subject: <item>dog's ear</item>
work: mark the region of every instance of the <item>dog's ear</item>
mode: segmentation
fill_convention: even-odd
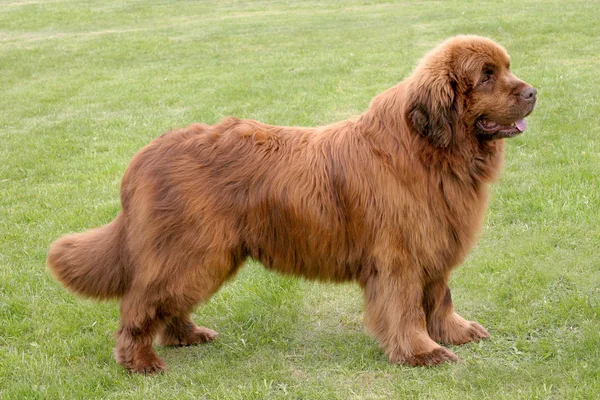
[[[432,80],[423,80],[416,83],[410,95],[412,99],[407,109],[407,119],[412,126],[414,130],[430,140],[433,145],[440,147],[448,147],[452,140],[454,128],[457,121],[458,115],[456,103],[456,81],[449,76],[445,76]]]

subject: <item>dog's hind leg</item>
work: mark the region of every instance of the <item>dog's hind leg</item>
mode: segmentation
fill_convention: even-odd
[[[204,343],[214,340],[218,334],[217,332],[202,326],[198,326],[192,321],[189,313],[182,313],[182,314],[175,316],[168,320],[159,336],[158,343],[164,346],[186,346]]]
[[[138,373],[151,374],[166,370],[166,363],[159,358],[152,346],[153,338],[157,335],[159,344],[173,346],[198,344],[213,340],[218,334],[207,328],[197,326],[191,321],[190,312],[196,304],[210,297],[210,292],[185,292],[185,286],[182,291],[174,293],[167,290],[149,290],[131,292],[122,299],[121,306],[121,326],[117,334],[117,345],[115,351],[115,357],[117,361],[130,371]]]
[[[121,301],[121,312],[120,329],[116,332],[117,344],[115,350],[115,357],[116,361],[132,372],[147,374],[152,374],[166,370],[166,363],[158,357],[153,348],[153,338],[163,322],[159,314],[158,304],[144,292],[134,291],[125,295]]]
[[[197,249],[193,252],[181,252],[182,245],[165,248],[158,254],[137,258],[144,262],[145,268],[134,280],[128,293],[121,300],[121,327],[117,333],[116,360],[126,368],[134,372],[151,374],[165,370],[167,365],[158,356],[152,346],[154,336],[158,336],[158,343],[166,345],[190,345],[210,341],[216,337],[216,332],[206,328],[197,326],[191,321],[190,313],[198,303],[207,301],[219,288],[225,280],[233,276],[245,259],[245,255],[242,250],[233,251],[232,247],[228,248]]]
[[[159,333],[158,344],[166,346],[185,346],[205,343],[215,339],[218,333],[208,328],[196,325],[191,318],[190,312],[198,303],[207,301],[220,287],[224,282],[235,274],[245,259],[242,252],[223,251],[215,254],[209,253],[211,257],[203,256],[194,259],[196,262],[195,267],[186,270],[186,273],[181,275],[177,289],[173,295],[172,314],[164,319],[165,323]]]
[[[152,345],[154,336],[158,336],[160,344],[173,346],[198,344],[212,340],[216,337],[217,333],[207,328],[197,326],[191,321],[190,311],[196,304],[202,300],[201,296],[192,293],[176,295],[168,292],[147,290],[132,292],[123,298],[121,304],[121,326],[117,334],[117,345],[115,351],[115,357],[117,361],[130,371],[138,373],[151,374],[166,370],[166,363],[158,357]]]

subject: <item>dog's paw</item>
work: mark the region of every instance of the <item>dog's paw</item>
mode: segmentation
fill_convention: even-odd
[[[451,351],[445,348],[440,346],[427,353],[420,354],[404,359],[401,363],[413,366],[430,366],[440,364],[446,362],[454,362],[458,361],[458,357]]]
[[[202,326],[190,325],[183,333],[175,334],[171,332],[166,332],[162,334],[158,340],[158,343],[164,346],[188,346],[200,344],[212,341],[218,336],[217,332]]]
[[[139,352],[134,355],[121,353],[117,350],[115,354],[116,361],[129,371],[128,372],[148,375],[152,375],[160,372],[167,371],[167,364],[153,352]]]
[[[205,327],[201,326],[197,326],[188,336],[185,343],[181,345],[194,345],[209,342],[214,340],[218,336],[217,332]]]
[[[157,357],[157,358],[153,359],[143,363],[135,363],[128,368],[130,372],[142,374],[147,375],[153,375],[167,370],[167,366],[165,362],[161,359]]]
[[[478,323],[473,321],[469,321],[470,326],[469,327],[468,331],[468,335],[470,339],[469,341],[478,341],[484,339],[489,338],[489,334],[487,330],[481,325]]]
[[[465,321],[465,323],[453,329],[452,331],[448,332],[446,336],[442,342],[447,344],[460,345],[471,342],[476,342],[489,337],[489,333],[483,326],[476,322],[472,321]]]
[[[432,339],[439,343],[446,344],[459,345],[471,342],[476,342],[489,337],[489,333],[483,326],[476,322],[463,319],[462,317],[455,313],[452,316],[437,325],[432,326],[429,333]]]

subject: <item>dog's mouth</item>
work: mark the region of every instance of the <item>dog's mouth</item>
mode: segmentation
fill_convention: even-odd
[[[524,118],[522,118],[508,125],[502,124],[484,117],[476,121],[476,125],[478,132],[478,137],[485,140],[491,140],[514,137],[525,131],[527,124]]]

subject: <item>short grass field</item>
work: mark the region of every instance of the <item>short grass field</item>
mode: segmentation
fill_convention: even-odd
[[[594,399],[600,394],[600,11],[599,1],[417,1],[389,2],[365,0],[331,1],[153,1],[1,0],[0,9],[0,399]],[[168,130],[197,122],[213,123],[229,115],[281,125],[319,126],[363,112],[373,96],[406,77],[424,53],[449,36],[464,33],[486,35],[503,44],[512,56],[513,72],[538,88],[539,101],[525,134],[507,142],[507,159],[502,179],[494,188],[481,239],[463,266],[454,272],[451,284],[457,312],[488,327],[490,340],[451,348],[462,360],[428,369],[391,365],[375,341],[364,332],[362,295],[356,284],[334,285],[278,276],[251,262],[207,304],[196,309],[195,322],[221,332],[215,343],[189,348],[156,348],[169,365],[169,372],[151,377],[131,375],[113,361],[113,333],[118,327],[118,303],[81,300],[62,288],[45,269],[48,244],[61,235],[108,223],[119,211],[119,182],[132,155],[146,143]]]

